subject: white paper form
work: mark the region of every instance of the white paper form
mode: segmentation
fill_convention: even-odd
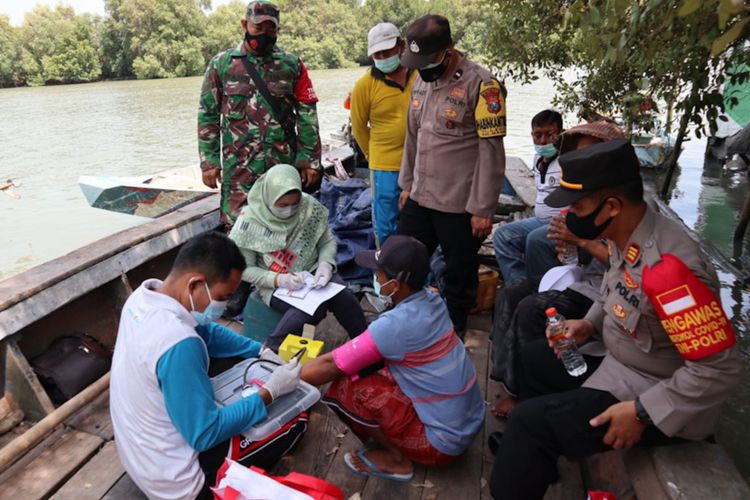
[[[305,286],[297,290],[290,290],[286,288],[277,288],[272,295],[283,301],[308,314],[313,315],[320,305],[342,291],[346,286],[337,283],[329,282],[325,287],[319,288],[314,287],[315,278],[310,273],[306,273],[305,278]]]

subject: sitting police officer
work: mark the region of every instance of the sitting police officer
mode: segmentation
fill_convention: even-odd
[[[643,187],[633,146],[627,140],[613,140],[562,155],[559,160],[563,172],[559,187],[544,200],[552,207],[571,206],[565,223],[576,236],[587,239],[606,238],[609,244],[609,270],[605,273],[602,297],[595,302],[583,320],[568,320],[566,336],[575,338],[579,344],[592,337],[601,337],[608,352],[600,366],[579,389],[525,400],[510,415],[492,472],[491,491],[495,499],[542,499],[548,486],[557,479],[556,461],[561,454],[573,460],[606,450],[702,439],[713,433],[721,405],[739,381],[742,365],[733,332],[718,298],[719,282],[711,263],[681,227],[653,211],[643,200]]]

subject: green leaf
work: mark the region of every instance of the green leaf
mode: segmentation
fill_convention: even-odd
[[[590,20],[592,25],[600,24],[601,20],[601,16],[599,10],[596,6],[591,5],[590,8]]]
[[[739,38],[744,28],[750,21],[750,17],[747,17],[737,22],[728,30],[715,40],[712,45],[711,52],[711,56],[714,57],[722,53],[725,49]]]
[[[681,6],[677,14],[681,17],[685,17],[693,13],[699,9],[701,5],[701,0],[686,0]]]

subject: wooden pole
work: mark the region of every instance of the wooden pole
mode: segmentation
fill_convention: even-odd
[[[37,444],[49,434],[52,430],[85,405],[91,402],[109,387],[110,374],[109,372],[55,410],[24,433],[13,440],[0,450],[0,472],[4,471],[7,467],[16,461],[31,448]]]
[[[664,183],[661,187],[661,197],[666,200],[670,184],[672,184],[672,176],[677,165],[677,160],[679,159],[682,148],[682,142],[685,138],[685,134],[687,131],[688,122],[690,119],[690,114],[686,111],[680,120],[680,129],[677,133],[677,139],[674,143],[674,148],[669,158],[669,169],[667,170],[667,174],[664,178]]]

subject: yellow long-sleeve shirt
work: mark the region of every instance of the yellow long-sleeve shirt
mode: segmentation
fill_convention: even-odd
[[[355,84],[351,97],[351,110],[352,132],[358,144],[368,159],[370,168],[374,170],[399,171],[401,163],[406,130],[406,121],[410,103],[411,91],[416,72],[410,70],[405,88],[388,78],[375,67],[371,67]]]

